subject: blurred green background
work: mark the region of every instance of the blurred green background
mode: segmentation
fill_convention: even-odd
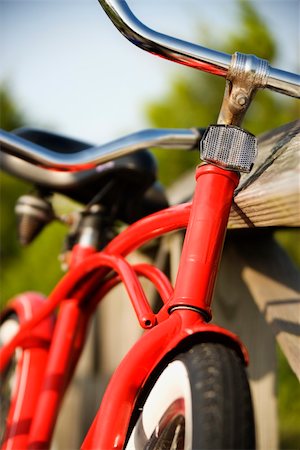
[[[48,294],[62,274],[57,256],[60,252],[65,231],[61,224],[55,223],[48,226],[28,248],[21,248],[17,242],[15,218],[13,211],[14,205],[19,195],[29,192],[32,187],[1,172],[0,186],[1,193],[1,307],[12,295],[25,290],[34,290]],[[195,71],[187,71],[186,75],[175,74],[167,85],[165,94],[145,105],[145,114],[151,126],[164,127],[184,127],[205,126],[215,121],[223,95],[224,81]],[[247,1],[238,1],[239,25],[216,46],[208,29],[203,30],[194,38],[202,43],[229,53],[236,51],[255,54],[272,62],[276,58],[277,50],[276,40],[252,4]],[[282,353],[278,350],[279,371],[278,384],[281,449],[300,449],[300,389],[298,381],[289,368]],[[298,118],[300,109],[295,100],[285,99],[268,92],[258,93],[256,99],[247,116],[244,126],[253,133],[260,133]],[[168,153],[154,150],[159,163],[160,178],[164,185],[169,185],[183,172],[195,166],[198,162],[198,154],[192,153],[173,152],[171,160]],[[18,101],[14,96],[13,87],[3,82],[0,88],[0,126],[8,131],[28,123],[28,120],[18,107]],[[299,230],[276,231],[276,238],[287,250],[296,264],[300,265]]]

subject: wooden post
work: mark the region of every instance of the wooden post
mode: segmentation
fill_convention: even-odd
[[[228,234],[218,280],[214,304],[214,317],[217,323],[230,329],[238,334],[249,350],[250,358],[249,374],[256,417],[257,441],[259,449],[271,448],[278,449],[277,422],[276,375],[277,367],[275,341],[276,337],[289,363],[299,378],[300,376],[300,280],[298,270],[294,267],[286,253],[277,245],[270,234],[263,233],[258,235],[254,232],[252,238],[241,233],[232,232]]]

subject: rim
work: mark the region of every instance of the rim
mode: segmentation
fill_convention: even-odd
[[[184,450],[185,427],[184,406],[184,399],[178,399],[174,402],[173,402],[165,412],[159,422],[149,440],[147,437],[143,425],[142,417],[140,417],[136,426],[135,439],[135,444],[137,448],[142,448],[146,450],[156,450],[161,449],[180,450]]]
[[[191,410],[192,404],[190,383],[187,369],[182,361],[177,360],[170,363],[160,375],[149,394],[141,411],[140,417],[133,429],[125,450],[168,450],[183,450],[192,448],[192,414]]]

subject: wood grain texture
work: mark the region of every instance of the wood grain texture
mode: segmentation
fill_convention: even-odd
[[[300,119],[263,135],[259,139],[258,155],[254,166],[250,174],[243,175],[236,191],[234,204],[230,215],[229,228],[277,226],[300,226]]]

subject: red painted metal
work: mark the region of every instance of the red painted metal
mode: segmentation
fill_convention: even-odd
[[[21,323],[19,331],[13,339],[8,343],[0,349],[0,373],[4,371],[9,361],[17,347],[19,346],[23,347],[24,343],[30,337],[33,330],[41,323],[45,320],[52,315],[55,310],[61,299],[57,294],[54,298],[43,303],[39,309],[33,314],[32,318]]]
[[[211,296],[227,224],[234,189],[238,181],[238,174],[207,165],[197,169],[197,185],[192,207],[188,204],[173,207],[147,217],[132,225],[112,241],[103,252],[97,254],[93,248],[75,247],[70,271],[58,284],[48,299],[32,318],[21,325],[18,335],[0,351],[0,364],[3,369],[17,346],[29,341],[29,333],[61,304],[61,308],[52,342],[44,381],[30,432],[30,449],[48,447],[62,396],[72,374],[84,343],[86,327],[96,305],[108,291],[121,280],[125,286],[141,326],[149,329],[128,354],[117,370],[107,390],[100,410],[84,443],[83,449],[98,448],[104,449],[121,448],[124,443],[129,422],[139,391],[159,362],[182,341],[193,335],[202,336],[210,333],[231,341],[247,360],[246,352],[239,340],[231,333],[219,327],[205,323],[198,313],[186,310],[176,310],[169,316],[170,308],[188,306],[200,308],[210,313]],[[152,239],[171,231],[188,226],[188,230],[174,293],[171,284],[161,272],[149,265],[139,265],[132,267],[123,257]],[[157,288],[165,305],[157,316],[152,312],[139,281],[137,275],[148,277]]]
[[[235,335],[215,325],[207,324],[196,312],[185,310],[177,310],[166,320],[144,334],[128,353],[115,372],[106,391],[97,415],[87,436],[82,446],[82,450],[103,449],[122,449],[124,445],[129,422],[140,390],[159,362],[177,347],[179,343],[193,335],[197,335],[201,341],[201,334],[207,338],[207,334],[218,335],[220,339],[230,339],[243,353],[245,359],[247,359],[246,351]]]
[[[207,312],[211,317],[211,301],[225,235],[234,191],[239,181],[239,174],[210,165],[202,165],[196,171],[196,187],[184,244],[173,297],[168,306],[170,308],[182,305],[194,306]]]
[[[154,266],[149,264],[143,263],[141,264],[133,265],[132,267],[138,276],[144,277],[153,283],[157,290],[160,296],[163,303],[166,304],[170,298],[173,294],[174,290],[169,280],[164,273]],[[93,299],[89,301],[89,305],[88,309],[91,313],[97,305],[108,292],[123,281],[120,276],[116,274],[107,280],[96,292]]]
[[[171,207],[148,216],[138,221],[130,226],[109,243],[105,249],[105,252],[111,254],[117,254],[125,256],[134,250],[140,247],[149,241],[172,231],[187,227],[191,209],[191,202]]]
[[[74,269],[74,268],[89,256],[94,254],[98,251],[92,246],[82,246],[78,244],[77,244],[73,247],[72,251],[70,265],[70,270]]]
[[[154,266],[147,264],[139,264],[134,266],[133,267],[138,276],[139,275],[149,279],[155,286],[162,300],[165,305],[167,303],[174,292],[174,290],[169,280],[166,275]]]
[[[90,255],[82,263],[77,263],[75,268],[67,274],[58,284],[47,300],[31,319],[22,324],[18,333],[7,345],[0,349],[0,372],[4,370],[8,362],[17,346],[21,345],[24,339],[28,338],[28,334],[34,328],[43,320],[54,312],[58,305],[66,298],[70,298],[72,293],[76,292],[76,298],[83,302],[88,291],[93,289],[95,285],[103,275],[107,273],[107,267],[120,273],[122,280],[126,287],[140,321],[141,325],[147,328],[155,323],[155,317],[150,308],[142,288],[134,271],[130,265],[121,257],[99,253]],[[97,274],[93,277],[89,277],[95,272]]]
[[[61,305],[59,315],[53,336],[43,382],[38,400],[34,417],[31,425],[28,446],[29,449],[47,449],[50,445],[50,441],[63,395],[72,374],[74,368],[73,359],[73,353],[77,336],[78,330],[83,324],[85,320],[77,300],[67,299]]]
[[[125,286],[140,324],[144,328],[149,328],[155,325],[156,319],[149,305],[147,298],[134,270],[126,260],[120,256],[109,255],[104,253],[102,253],[91,256],[77,266],[77,270],[82,271],[89,272],[100,266],[109,267],[119,274]]]
[[[22,353],[17,365],[17,370],[16,385],[11,402],[9,413],[7,419],[7,425],[1,449],[6,450],[10,449],[19,450],[27,447],[28,436],[33,417],[34,417],[36,405],[39,395],[40,388],[43,378],[51,339],[54,322],[53,318],[50,316],[30,331],[22,344]],[[12,300],[1,314],[1,322],[13,312],[17,315],[20,324],[22,324],[31,318],[42,306],[45,302],[45,298],[36,293],[28,292],[17,297]]]
[[[85,264],[88,259],[92,257],[95,258],[101,254],[97,253],[96,255],[91,255],[79,263],[78,258],[72,270],[63,277],[49,296],[47,301],[33,317],[21,326],[19,331],[12,341],[0,350],[0,373],[5,367],[16,347],[22,343],[28,333],[39,323],[54,312],[61,301],[66,298],[74,297],[73,293],[76,286],[76,298],[85,299],[90,291],[93,291],[94,288],[108,271],[107,269],[101,269],[102,263],[96,264],[93,258],[94,265],[88,269]],[[191,206],[189,203],[176,206],[159,212],[140,220],[126,229],[126,230],[115,238],[105,249],[105,253],[112,255],[120,255],[125,256],[142,245],[155,238],[174,230],[187,227]],[[92,271],[97,269],[97,273],[93,274]],[[88,279],[85,275],[89,275]]]

